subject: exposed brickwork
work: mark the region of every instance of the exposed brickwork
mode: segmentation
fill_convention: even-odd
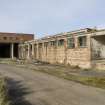
[[[33,40],[34,39],[34,35],[33,34],[29,34],[17,33],[4,33],[0,32],[0,58],[9,58],[14,59],[19,57],[19,50],[20,50],[18,46],[20,43],[24,43],[26,41]]]
[[[32,40],[34,39],[34,35],[32,34],[26,34],[20,33],[22,34],[14,33],[0,33],[0,43],[8,43],[15,42],[13,43],[17,42],[16,43],[27,41]]]

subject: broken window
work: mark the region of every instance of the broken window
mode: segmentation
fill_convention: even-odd
[[[9,37],[10,40],[13,40],[13,37]]]
[[[4,40],[7,40],[7,37],[3,37]]]
[[[68,38],[67,44],[68,42],[67,46],[68,44],[68,48],[75,48],[75,45],[74,38]]]
[[[64,39],[60,39],[62,40],[58,40],[58,46],[63,46],[64,44]]]
[[[18,40],[18,37],[14,38],[17,40]]]
[[[56,46],[56,41],[51,41],[50,44],[52,46]]]
[[[25,46],[25,50],[28,51],[28,46]]]
[[[86,36],[80,36],[82,37],[78,37],[78,43],[79,47],[86,47],[87,43],[87,41]]]
[[[48,42],[45,42],[44,45],[44,47],[47,47],[48,46]]]
[[[42,48],[42,43],[39,43],[39,48]]]

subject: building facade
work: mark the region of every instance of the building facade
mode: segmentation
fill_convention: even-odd
[[[105,69],[105,30],[101,30],[86,28],[87,29],[82,29],[74,31],[63,33],[51,36],[46,37],[36,40],[27,41],[23,44],[20,44],[19,47],[20,51],[19,52],[19,57],[23,59],[31,60],[32,59],[36,59],[40,61],[47,62],[54,64],[62,64],[74,66],[78,66],[84,68],[90,68]]]
[[[18,46],[20,43],[24,43],[26,41],[33,40],[34,39],[34,35],[32,34],[27,34],[19,33],[21,34],[17,33],[6,33],[0,32],[0,58],[12,58],[12,59],[20,57],[19,56],[19,50]]]

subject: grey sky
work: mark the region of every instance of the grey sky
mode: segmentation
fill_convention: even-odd
[[[0,0],[0,31],[3,32],[11,32],[28,33],[32,33],[37,34],[37,37],[41,37],[45,35],[48,35],[63,32],[69,31],[81,28],[98,26],[100,27],[104,27],[105,25],[105,0]]]

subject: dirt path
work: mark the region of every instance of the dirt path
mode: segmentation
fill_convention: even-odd
[[[105,105],[105,90],[100,89],[92,87],[85,86],[80,84],[62,79],[46,74],[38,72],[32,71],[33,70],[28,70],[21,68],[13,67],[8,65],[0,64],[0,73],[8,77],[9,86],[11,89],[10,94],[14,97],[11,97],[15,100],[14,102],[15,104],[13,105]]]

